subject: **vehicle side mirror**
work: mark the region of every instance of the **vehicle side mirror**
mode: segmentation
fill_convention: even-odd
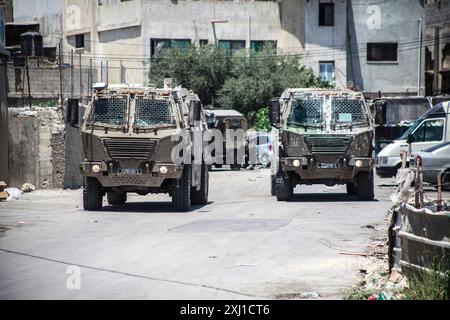
[[[414,136],[412,133],[408,135],[407,138],[407,143],[410,144],[414,142]]]
[[[191,101],[190,105],[188,118],[190,127],[191,126],[194,126],[195,122],[201,121],[202,105],[203,104],[199,101]]]
[[[66,111],[66,121],[64,121],[74,127],[78,127],[79,117],[79,100],[77,99],[68,99]]]
[[[279,100],[276,98],[274,99],[272,99],[269,103],[269,108],[268,113],[270,122],[272,125],[273,126],[278,126],[280,122],[280,113],[281,109]]]

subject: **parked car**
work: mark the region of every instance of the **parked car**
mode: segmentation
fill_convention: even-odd
[[[270,132],[253,132],[248,135],[249,146],[251,144],[253,145],[255,154],[254,155],[256,162],[255,164],[260,164],[265,167],[270,166],[272,160],[273,154],[273,147],[272,136]],[[250,154],[247,156],[251,158]],[[248,160],[251,161],[251,159]]]
[[[401,154],[409,151],[408,139],[411,144],[411,153],[416,153],[432,147],[444,142],[450,141],[450,101],[446,101],[438,104],[428,111],[421,117],[398,139],[388,145],[377,155],[376,170],[378,176],[383,177],[391,177],[396,174],[401,165]]]
[[[410,166],[416,166],[416,161],[420,160],[422,162],[423,174],[423,180],[433,184],[437,184],[438,180],[437,179],[442,172],[449,173],[443,176],[443,189],[450,192],[450,140],[427,149],[421,152],[417,152],[412,154],[410,160]]]

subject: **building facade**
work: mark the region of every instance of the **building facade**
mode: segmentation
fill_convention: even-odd
[[[424,44],[425,48],[425,89],[427,95],[437,95],[450,94],[450,0],[427,0],[425,11],[425,23],[426,27]]]

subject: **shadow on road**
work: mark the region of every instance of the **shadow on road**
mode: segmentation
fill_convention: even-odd
[[[369,201],[359,201],[356,196],[350,196],[344,193],[295,193],[292,202],[319,202],[317,201],[324,202],[354,202],[358,203],[371,202],[378,202],[378,200],[376,199]]]
[[[155,213],[177,213],[174,210],[170,201],[160,202],[154,202],[148,201],[150,202],[132,202],[126,203],[122,205],[107,205],[103,207],[102,212],[132,212]],[[184,213],[194,212],[205,207],[206,206],[211,204],[214,202],[210,202],[206,205],[192,205],[191,211]]]

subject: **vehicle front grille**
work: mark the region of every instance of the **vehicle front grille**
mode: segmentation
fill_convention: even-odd
[[[352,137],[332,137],[328,136],[326,137],[306,137],[305,140],[309,147],[312,154],[345,154],[347,151]]]
[[[112,138],[104,141],[106,149],[108,154],[111,159],[128,159],[147,160],[155,150],[157,144],[156,140],[145,139],[125,138]]]

